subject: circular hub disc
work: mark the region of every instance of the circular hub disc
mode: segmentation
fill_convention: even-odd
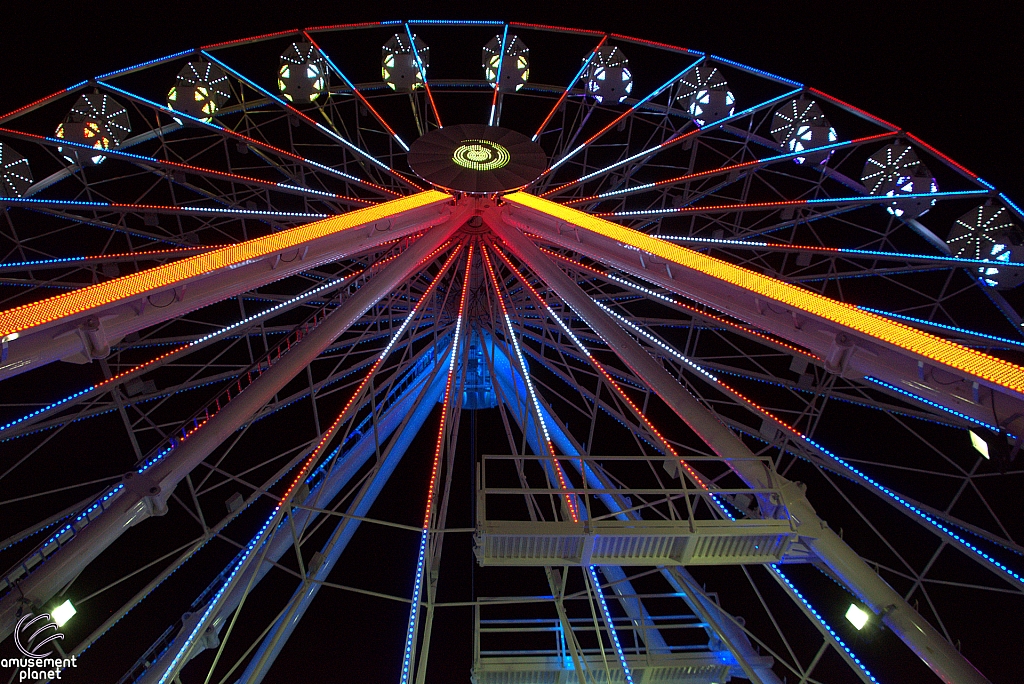
[[[542,147],[522,134],[508,129],[477,124],[462,124],[434,130],[422,136],[412,144],[408,157],[409,164],[417,175],[433,185],[448,190],[486,194],[506,192],[521,188],[537,178],[546,167],[547,159]]]

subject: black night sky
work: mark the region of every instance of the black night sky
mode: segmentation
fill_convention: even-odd
[[[8,0],[0,6],[0,114],[95,75],[204,44],[303,26],[391,19],[438,18],[502,19],[611,31],[709,52],[808,84],[907,129],[984,178],[1020,204],[1024,204],[1024,177],[1021,173],[1024,140],[1016,127],[1024,122],[1019,100],[1024,84],[1024,15],[1009,2],[997,7],[978,2],[958,4],[957,10],[940,11],[938,2],[798,2],[772,3],[663,1],[570,3],[555,0],[487,3],[452,0],[443,3],[349,2],[246,2],[179,0],[172,2],[69,2]],[[319,645],[306,643],[301,654],[282,656],[280,663],[312,657],[323,659],[323,667],[299,668],[316,679],[290,679],[284,667],[272,670],[267,682],[314,681],[377,681],[373,669],[350,669],[346,663],[332,663],[330,642]],[[404,624],[407,607],[365,600],[365,610],[356,621],[346,618],[345,631],[360,632],[360,622]],[[436,681],[466,681],[469,675],[462,661],[437,665]],[[382,566],[407,563],[407,550],[381,549],[377,556]],[[411,480],[422,481],[429,466],[424,460],[406,474]],[[1013,666],[991,675],[994,682],[1008,682]],[[381,657],[392,657],[395,643],[380,643]],[[453,504],[453,517],[467,515],[468,503]],[[418,500],[401,503],[414,517],[421,504]],[[379,681],[392,681],[395,664],[389,663]],[[455,474],[470,482],[469,471]],[[1022,640],[1019,633],[999,637]],[[364,535],[354,545],[371,543]],[[356,549],[355,553],[376,553],[371,549]],[[466,639],[461,630],[450,638]],[[905,648],[899,656],[912,658]]]

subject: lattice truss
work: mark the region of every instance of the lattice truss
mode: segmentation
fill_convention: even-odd
[[[700,682],[1011,681],[1024,585],[1019,506],[1024,405],[1020,303],[1021,210],[982,179],[906,131],[810,87],[711,55],[613,34],[494,22],[383,23],[274,34],[188,51],[100,76],[0,117],[0,488],[4,530],[0,625],[6,638],[22,617],[70,600],[79,612],[64,627],[63,651],[80,657],[63,680],[139,682],[260,681],[330,660],[361,680],[515,682]],[[551,160],[543,175],[521,191],[496,197],[454,196],[431,189],[405,163],[410,142],[445,123],[492,123],[532,135]],[[485,51],[456,70],[440,55],[456,44]],[[860,632],[843,617],[852,603],[870,616]]]

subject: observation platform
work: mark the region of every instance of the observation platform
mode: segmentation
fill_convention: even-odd
[[[684,477],[670,485],[626,490],[607,487],[600,469],[617,461],[652,461],[648,456],[562,458],[557,459],[568,482],[565,488],[549,484],[553,458],[484,455],[478,477],[477,522],[474,551],[481,566],[613,565],[618,566],[756,564],[783,562],[807,562],[813,555],[802,541],[783,506],[779,506],[776,519],[726,517],[739,512],[726,502],[742,497],[748,502],[757,497],[782,502],[782,492],[776,489],[754,490],[747,488],[705,490]],[[515,461],[519,460],[526,482],[516,486],[509,476]],[[560,520],[539,519],[539,513],[560,510]],[[629,509],[628,515],[616,514],[608,504],[613,497],[619,503],[611,505],[618,510]],[[512,486],[488,486],[491,482]],[[576,516],[569,511],[570,501]]]

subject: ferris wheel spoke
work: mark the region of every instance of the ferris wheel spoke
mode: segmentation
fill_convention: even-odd
[[[337,132],[314,120],[306,114],[276,95],[256,83],[210,53],[204,50],[202,54],[219,65],[226,71],[247,84],[254,90],[269,99],[325,137],[339,143],[359,160],[370,163],[412,191],[423,191],[422,187],[395,170]]]
[[[435,101],[430,83],[427,77],[426,68],[422,59],[409,23],[405,22],[404,27],[418,72],[432,110],[438,128],[444,127]]]
[[[725,175],[730,183],[740,179],[743,175],[755,173],[783,161],[790,161],[806,152],[788,152],[768,157],[731,164],[722,167],[696,172],[692,172],[659,181],[655,181],[608,191],[591,196],[567,199],[562,203],[568,206],[584,203],[591,203],[615,197],[623,197],[655,191],[662,192],[678,187],[686,187],[691,181]],[[840,150],[858,147],[868,142],[895,139],[896,135],[889,133],[882,133],[851,140],[829,144],[815,150]]]
[[[103,87],[141,106],[147,107],[157,113],[173,118],[183,118],[188,120],[190,126],[194,126],[213,133],[225,139],[229,139],[263,153],[267,153],[297,164],[312,173],[324,173],[364,189],[370,190],[382,195],[398,196],[399,193],[367,180],[362,179],[328,165],[323,164],[256,139],[213,122],[207,122],[117,87],[108,82],[99,82]]]
[[[536,142],[543,133],[545,128],[555,115],[566,99],[572,89],[584,74],[598,52],[608,39],[608,34],[604,34],[598,43],[585,59],[581,68],[568,84],[538,128],[532,137],[532,141]]]
[[[794,90],[772,98],[703,127],[674,134],[659,144],[632,154],[615,162],[548,190],[541,194],[542,197],[556,196],[568,189],[595,178],[602,176],[633,162],[641,161],[646,164],[654,155],[682,144],[693,137],[708,131],[720,128],[728,123],[763,112],[778,102],[799,92]],[[582,150],[594,140],[590,139],[575,149]],[[663,87],[667,87],[683,76],[688,69]],[[556,166],[562,164],[562,159],[550,167],[553,171]],[[571,152],[569,156],[562,158],[567,161],[575,152]]]
[[[701,60],[697,60],[691,64],[646,96],[635,103],[611,122],[589,137],[582,143],[562,155],[547,168],[538,180],[542,180],[548,175],[552,173],[560,166],[567,162],[594,143],[606,133],[628,117],[641,107],[654,99],[664,92],[672,87],[692,69],[699,64]],[[578,180],[545,192],[542,196],[553,194],[570,185],[581,182]]]

